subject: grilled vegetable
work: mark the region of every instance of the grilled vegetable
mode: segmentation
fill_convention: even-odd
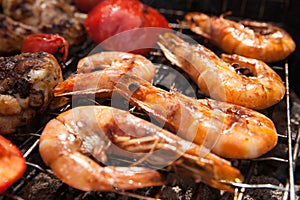
[[[67,58],[68,54],[69,46],[68,42],[61,36],[57,34],[32,34],[26,37],[25,37],[22,43],[22,47],[21,51],[24,52],[31,52],[29,53],[39,52],[43,51],[54,55],[58,58],[65,62]]]
[[[77,8],[81,11],[85,13],[87,13],[93,9],[97,4],[105,0],[75,0],[75,4]]]
[[[154,29],[135,29],[138,28],[153,27],[169,29],[168,21],[156,10],[144,4],[137,0],[129,0],[125,1],[119,0],[106,0],[96,6],[88,15],[84,22],[84,25],[88,34],[95,42],[100,43],[105,48],[117,51],[125,51],[143,54],[147,53],[149,48],[153,47],[156,44],[157,38],[156,34],[152,30]],[[127,34],[123,34],[119,37],[111,37],[117,34],[129,30],[135,30]],[[109,42],[102,43],[103,41],[109,38]],[[161,34],[161,29],[157,31]]]
[[[17,180],[22,176],[26,168],[26,163],[22,153],[17,147],[8,140],[2,136],[0,134],[0,194],[4,191]]]

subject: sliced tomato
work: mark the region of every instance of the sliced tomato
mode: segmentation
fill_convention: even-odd
[[[8,140],[2,136],[0,134],[0,194],[4,191],[22,176],[26,168],[26,162],[21,151],[13,144]]]
[[[134,51],[137,53],[145,54],[144,47],[150,47],[155,45],[157,40],[152,31],[143,29],[147,27],[152,27],[170,29],[168,22],[158,11],[148,6],[137,0],[106,0],[97,5],[88,15],[84,22],[84,25],[89,36],[97,43],[104,45],[102,42],[120,33],[130,30],[135,30],[138,28],[143,28],[141,31],[139,30],[130,34],[123,35],[118,38],[112,38],[116,40],[114,41],[107,42],[106,45],[117,47],[117,49],[109,49],[112,50],[120,50],[118,51],[126,50],[130,47],[140,47],[144,49]],[[123,37],[123,40],[119,39]]]
[[[68,56],[69,46],[68,42],[61,36],[57,34],[31,34],[24,38],[23,42],[22,43],[22,47],[21,51],[24,52],[32,52],[30,53],[43,51],[54,55],[58,60],[61,59],[61,61],[65,62]]]

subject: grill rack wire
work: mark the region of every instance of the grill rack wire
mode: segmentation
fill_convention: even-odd
[[[281,199],[285,200],[289,199],[293,200],[299,198],[297,194],[300,190],[300,186],[295,184],[295,169],[299,151],[300,137],[298,123],[291,117],[296,113],[291,113],[294,95],[290,92],[289,63],[286,61],[273,67],[281,76],[285,82],[286,86],[286,96],[281,103],[285,108],[285,128],[279,132],[279,144],[286,145],[287,151],[283,153],[286,156],[272,156],[272,153],[256,159],[243,161],[237,160],[231,160],[238,167],[242,167],[247,169],[245,174],[245,182],[241,184],[231,184],[236,188],[234,195],[223,195],[221,199],[244,199],[247,191],[264,189],[278,191],[283,195]],[[15,199],[19,200],[24,199],[17,194],[27,185],[31,183],[29,182],[40,173],[45,173],[52,177],[52,172],[43,165],[38,154],[38,147],[39,137],[46,122],[64,110],[61,110],[56,113],[47,113],[46,117],[44,116],[43,126],[37,126],[34,122],[17,134],[6,136],[17,144],[27,160],[27,169],[22,179],[11,186],[7,192],[0,196],[0,200]],[[267,162],[275,162],[285,166],[287,170],[286,179],[283,185],[279,185],[271,183],[249,183],[258,164]],[[199,39],[199,36],[194,35],[183,27],[178,26],[176,22],[177,19],[181,20],[185,13],[191,11],[192,9],[199,10],[197,7],[193,6],[195,2],[192,0],[186,0],[184,3],[185,7],[167,9],[162,5],[155,1],[143,1],[149,5],[155,7],[171,22],[170,24],[173,29],[177,29],[185,32],[193,38]],[[275,19],[280,25],[284,23],[290,5],[290,1],[284,0],[276,0],[268,1],[264,0],[259,3],[257,19],[264,20],[268,20],[267,8],[267,4],[279,4],[279,7],[284,9],[281,16]],[[229,0],[217,1],[218,9],[211,10],[209,6],[217,2],[207,0],[201,2],[206,5],[200,5],[201,11],[216,14],[223,13],[233,9]],[[94,47],[89,42],[78,49],[72,50],[75,57],[73,57],[65,64],[71,68],[70,72],[75,71],[74,67],[76,62]],[[239,12],[233,12],[233,17],[247,17],[249,0],[241,0]],[[164,68],[159,66],[158,76],[156,78],[157,84],[165,78]],[[129,193],[119,194],[119,195],[136,199],[142,198],[145,199],[155,199],[150,197],[142,197],[138,195]],[[153,52],[149,57],[151,60],[162,59],[160,52]],[[57,189],[57,193],[64,193],[69,186],[63,185]],[[266,111],[267,115],[273,112],[273,109]],[[183,3],[181,0],[178,4],[174,3],[171,5],[179,5]],[[85,193],[76,191],[82,194],[78,196],[84,197]],[[63,75],[66,77],[71,74],[67,72]],[[169,1],[166,7],[171,6]],[[208,44],[200,38],[201,42]],[[86,49],[83,53],[81,49]],[[192,196],[197,198],[197,195]]]

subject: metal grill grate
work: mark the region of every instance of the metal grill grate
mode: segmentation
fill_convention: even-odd
[[[279,141],[276,148],[261,158],[250,160],[231,160],[234,166],[238,167],[246,178],[244,184],[233,184],[236,189],[234,194],[221,193],[216,196],[214,194],[219,192],[202,184],[191,183],[190,180],[181,179],[172,174],[169,177],[171,184],[161,187],[155,187],[127,192],[110,192],[106,193],[96,192],[83,192],[72,188],[62,183],[52,175],[51,171],[43,164],[38,152],[38,143],[41,132],[46,122],[57,115],[64,110],[52,111],[41,116],[37,116],[42,120],[42,125],[34,123],[20,130],[18,134],[6,136],[17,144],[24,154],[27,160],[27,169],[22,179],[14,184],[0,199],[0,200],[17,199],[130,199],[150,199],[171,197],[175,194],[174,198],[181,199],[230,199],[256,199],[270,197],[269,199],[295,199],[299,198],[299,186],[294,183],[300,183],[299,176],[295,171],[298,156],[300,136],[298,127],[300,111],[300,106],[298,98],[290,89],[289,65],[288,61],[283,63],[276,63],[273,67],[281,76],[285,81],[287,90],[286,97],[280,103],[269,109],[262,111],[273,120],[278,130],[279,136]],[[232,0],[216,1],[205,0],[200,2],[191,0],[182,1],[178,0],[173,3],[171,8],[170,2],[166,1],[157,2],[155,1],[143,1],[151,6],[159,8],[159,11],[165,15],[174,29],[182,28],[177,25],[176,20],[181,20],[186,12],[193,10],[198,10],[209,13],[223,13],[231,9],[235,17],[248,17],[248,14],[255,15],[258,19],[269,20],[273,19],[276,22],[283,23],[289,7],[290,2],[286,0],[258,1],[243,0],[238,3],[233,3]],[[162,62],[169,65],[160,52],[156,51],[150,53],[147,57],[158,65],[158,71],[154,84],[160,87],[174,83],[176,79],[175,75],[162,65],[158,64]],[[83,48],[72,50],[73,57],[67,63],[70,70],[64,74],[66,77],[75,70],[76,64],[79,58],[85,56],[94,46],[93,42],[88,41]],[[197,88],[191,81],[194,91],[189,91],[183,86],[175,83],[174,87],[181,92],[187,95],[195,92],[200,99],[203,95]],[[200,37],[184,29],[182,31],[214,51],[219,52],[217,48],[208,43]],[[267,7],[277,5],[282,11],[280,16],[272,14]],[[182,191],[176,194],[177,189]],[[181,6],[177,10],[176,6]]]

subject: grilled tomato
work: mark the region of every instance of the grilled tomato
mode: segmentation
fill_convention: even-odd
[[[65,62],[68,56],[69,46],[68,42],[61,36],[57,34],[32,34],[27,36],[23,39],[21,52],[29,52],[31,53],[43,51],[52,54],[56,57],[58,61],[62,61]]]
[[[0,135],[0,194],[4,191],[17,180],[22,176],[26,168],[26,164],[25,159],[19,149],[7,139]]]
[[[170,29],[168,22],[157,10],[148,6],[137,0],[107,0],[98,4],[88,15],[84,22],[86,30],[91,39],[105,48],[112,47],[115,49],[108,48],[111,50],[116,50],[144,54],[152,47],[156,44],[158,34],[162,33],[163,30]],[[159,29],[150,29],[155,27]]]
[[[105,0],[75,0],[75,6],[81,11],[85,13],[87,13],[91,10],[99,3]]]

